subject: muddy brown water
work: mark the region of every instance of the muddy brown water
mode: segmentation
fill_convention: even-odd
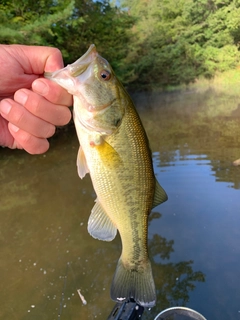
[[[158,303],[152,310],[145,310],[143,319],[153,319],[159,312],[168,307],[180,305],[195,309],[211,320],[223,319],[234,320],[240,318],[240,266],[240,166],[233,166],[233,161],[240,158],[240,98],[222,93],[210,88],[208,90],[150,94],[140,93],[133,96],[150,140],[156,177],[167,192],[169,197],[168,201],[154,209],[149,220],[149,249],[157,291]],[[70,126],[65,130],[61,130],[51,141],[51,148],[46,154],[36,156],[28,155],[25,151],[0,149],[0,281],[1,285],[0,298],[1,303],[0,319],[35,320],[58,320],[107,319],[114,305],[109,296],[111,282],[121,250],[120,236],[108,244],[94,239],[87,233],[87,222],[95,197],[90,178],[79,179],[76,170],[76,159],[78,144],[74,128]],[[77,292],[79,288],[87,302],[86,306],[82,303]]]

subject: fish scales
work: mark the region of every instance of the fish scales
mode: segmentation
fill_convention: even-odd
[[[119,168],[117,173],[119,181],[122,181],[122,190],[115,195],[114,208],[108,212],[117,212],[122,219],[118,227],[122,240],[123,248],[122,257],[123,261],[127,264],[129,260],[134,261],[133,268],[136,268],[137,262],[140,258],[140,253],[142,253],[141,259],[143,260],[147,258],[146,254],[147,250],[145,250],[147,241],[147,218],[151,208],[153,197],[152,191],[154,187],[154,181],[151,161],[151,157],[147,157],[148,165],[146,165],[145,157],[146,153],[149,153],[147,146],[145,133],[141,128],[139,119],[136,113],[132,111],[132,106],[127,111],[119,132],[123,136],[120,140],[129,141],[122,146],[122,153],[128,152],[128,157],[123,164],[125,169]],[[118,152],[121,158],[121,150],[113,144],[114,147]],[[146,213],[144,220],[139,213],[140,212]],[[133,249],[129,248],[129,243],[134,243]],[[124,195],[124,200],[118,197],[122,194]],[[126,215],[122,216],[122,210],[125,210]],[[114,140],[114,134],[110,139]],[[135,122],[139,122],[137,127]],[[113,177],[114,172],[110,174]],[[128,208],[128,212],[126,212],[126,208]],[[139,248],[137,251],[135,247]]]
[[[125,301],[132,299],[144,307],[153,307],[156,302],[156,295],[151,266],[148,255],[147,245],[148,215],[153,207],[167,200],[167,196],[165,192],[155,179],[154,175],[150,149],[145,131],[131,99],[115,75],[108,62],[97,53],[95,46],[91,45],[89,49],[82,57],[72,64],[51,74],[47,73],[46,77],[58,83],[69,91],[74,96],[74,120],[80,145],[77,160],[78,172],[81,179],[89,172],[97,198],[91,213],[88,224],[88,231],[95,238],[107,241],[113,240],[118,229],[122,243],[122,253],[119,259],[111,288],[111,296],[114,301]]]
[[[96,174],[91,176],[94,187],[100,203],[109,214],[110,218],[114,221],[121,235],[123,248],[122,257],[126,264],[128,260],[134,261],[131,267],[136,268],[141,253],[141,260],[147,259],[146,253],[147,235],[147,218],[151,208],[153,197],[154,181],[152,168],[151,157],[147,157],[149,163],[146,167],[146,153],[150,153],[146,143],[146,137],[144,131],[140,130],[141,126],[134,123],[139,122],[138,115],[129,108],[127,111],[122,124],[118,131],[105,140],[116,150],[119,157],[124,159],[127,152],[128,157],[120,164],[113,165],[107,161],[101,161],[102,154],[98,152],[98,148],[90,148],[85,154],[91,172]],[[137,248],[142,248],[142,250],[136,250],[128,246],[132,241]],[[138,212],[141,212],[146,212],[144,220]],[[101,179],[98,179],[98,170],[101,175]],[[119,143],[119,141],[127,141],[127,143]],[[116,180],[121,183],[116,185]],[[139,225],[142,226],[138,233]],[[122,215],[123,210],[126,214]],[[115,218],[120,217],[120,220]]]

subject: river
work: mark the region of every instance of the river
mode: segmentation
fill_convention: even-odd
[[[240,284],[240,166],[234,166],[232,162],[240,158],[240,116],[239,97],[221,92],[210,87],[204,90],[188,90],[176,92],[151,94],[147,93],[134,94],[133,97],[149,138],[153,156],[154,169],[157,178],[168,194],[169,200],[153,210],[149,220],[149,249],[157,291],[157,306],[144,312],[142,319],[153,319],[162,310],[171,306],[182,305],[196,310],[211,320],[227,319],[232,320],[240,319]],[[121,242],[119,237],[108,243],[93,239],[87,232],[87,223],[90,212],[94,204],[95,196],[89,176],[80,181],[76,169],[76,158],[79,147],[74,127],[70,126],[59,131],[51,140],[51,148],[46,154],[32,156],[21,150],[10,150],[4,147],[0,151],[0,244],[1,256],[0,263],[1,299],[0,318],[16,320],[56,320],[107,319],[114,305],[110,298],[110,285],[121,250]],[[86,301],[87,305],[83,304],[77,292],[79,288]]]

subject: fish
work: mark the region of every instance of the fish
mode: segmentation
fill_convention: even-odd
[[[73,117],[80,146],[77,157],[77,168],[80,179],[89,173],[97,197],[88,221],[88,231],[93,238],[106,241],[111,241],[115,238],[118,229],[122,244],[122,250],[112,282],[110,295],[113,300],[119,302],[134,300],[141,306],[151,308],[156,304],[156,291],[147,247],[148,235],[148,217],[152,209],[167,200],[168,196],[156,179],[154,173],[151,152],[148,139],[142,123],[130,96],[115,74],[108,61],[99,55],[93,43],[84,55],[74,62],[61,69],[51,73],[46,72],[45,77],[57,83],[73,95]]]

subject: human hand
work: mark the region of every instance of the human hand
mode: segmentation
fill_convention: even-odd
[[[64,89],[55,83],[41,77],[45,71],[54,71],[63,67],[62,55],[58,49],[49,47],[14,45],[0,45],[0,146],[23,149],[32,154],[38,154],[46,152],[49,147],[49,143],[47,139],[53,135],[55,131],[55,126],[67,124],[71,117],[71,113],[68,107],[72,105],[72,96]]]

